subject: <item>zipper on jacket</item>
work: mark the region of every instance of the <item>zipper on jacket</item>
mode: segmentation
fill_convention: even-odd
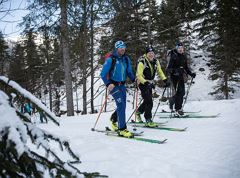
[[[122,80],[120,81],[123,81],[124,75],[124,69],[123,60],[121,60],[122,72]]]
[[[153,71],[154,73],[153,68],[153,66],[152,66],[150,61],[148,59],[146,55],[145,60],[147,60],[148,66],[149,64],[151,75],[151,79],[153,76]]]

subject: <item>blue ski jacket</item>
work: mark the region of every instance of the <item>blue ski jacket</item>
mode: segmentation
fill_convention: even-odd
[[[112,83],[121,82],[125,82],[127,75],[130,79],[130,80],[134,82],[135,78],[135,77],[132,70],[130,59],[127,55],[119,56],[118,55],[116,50],[114,50],[112,56],[106,59],[104,64],[100,75],[105,85],[107,86]],[[113,57],[116,61],[112,71],[109,73],[112,63],[112,59]]]

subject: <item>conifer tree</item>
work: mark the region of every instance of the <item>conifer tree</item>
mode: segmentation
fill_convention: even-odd
[[[9,72],[8,74],[9,78],[15,81],[21,85],[22,87],[26,88],[27,86],[28,81],[27,80],[25,68],[26,68],[24,62],[25,55],[24,54],[24,49],[20,42],[17,42],[17,43],[12,50],[11,60],[10,61]]]
[[[5,76],[7,72],[6,70],[8,62],[9,64],[9,59],[10,55],[9,52],[9,48],[5,40],[1,31],[0,32],[0,75],[1,75],[5,74]]]
[[[28,83],[26,88],[33,93],[37,93],[38,92],[38,88],[42,71],[42,65],[41,67],[42,62],[40,57],[39,55],[39,51],[37,45],[35,41],[36,39],[36,35],[33,30],[32,28],[28,29],[30,30],[26,29],[25,34],[25,38],[27,38],[23,41],[23,45],[25,54],[25,61],[24,61],[26,66],[25,70]]]
[[[43,111],[47,118],[56,124],[59,125],[56,118],[53,113],[34,96],[29,92],[21,87],[15,82],[5,77],[0,76],[0,109],[1,113],[4,113],[0,121],[0,177],[28,177],[33,178],[37,177],[41,178],[48,177],[75,177],[84,176],[89,177],[102,176],[97,173],[90,173],[82,172],[76,168],[74,164],[79,164],[80,160],[70,147],[69,142],[53,135],[51,133],[41,129],[31,122],[30,115],[19,112],[18,106],[27,98],[38,111]],[[67,154],[69,158],[66,159],[56,153],[57,148],[53,148],[52,143],[57,143],[62,154]]]
[[[203,8],[201,16],[204,20],[196,25],[196,30],[199,31],[199,38],[204,41],[203,47],[208,50],[211,54],[211,70],[210,79],[218,81],[212,94],[216,95],[217,98],[222,98],[229,99],[234,92],[234,87],[239,80],[239,59],[240,45],[239,41],[240,35],[236,30],[239,29],[240,24],[239,19],[240,13],[240,9],[239,2],[222,0],[217,1],[214,0],[210,1],[205,1],[201,4]]]
[[[147,14],[147,9],[141,10],[147,2],[142,0],[134,1],[112,1],[113,14],[113,18],[107,23],[110,30],[106,30],[108,35],[102,37],[101,41],[100,50],[103,55],[108,51],[112,50],[115,42],[118,40],[122,40],[126,42],[127,46],[127,53],[132,59],[134,65],[136,65],[138,57],[144,53],[148,40],[148,19],[146,18]]]
[[[180,15],[178,15],[177,10],[177,6],[176,1],[172,0],[163,0],[160,6],[160,14],[158,20],[158,33],[159,39],[158,37],[158,42],[163,45],[162,48],[163,49],[170,49],[174,47],[176,43],[176,42],[180,40],[179,38],[181,35],[181,27],[182,27]]]

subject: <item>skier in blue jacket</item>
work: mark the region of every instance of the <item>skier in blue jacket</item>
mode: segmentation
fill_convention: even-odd
[[[133,134],[127,130],[125,115],[126,105],[126,86],[125,88],[126,77],[128,76],[131,80],[133,82],[135,81],[135,77],[132,71],[132,69],[130,59],[125,53],[126,48],[126,44],[122,41],[117,41],[115,44],[115,48],[111,56],[105,60],[105,64],[104,62],[103,68],[100,75],[103,81],[110,93],[113,97],[116,103],[117,107],[116,111],[112,114],[111,118],[112,126],[113,130],[117,131],[120,136],[127,137],[133,137]]]

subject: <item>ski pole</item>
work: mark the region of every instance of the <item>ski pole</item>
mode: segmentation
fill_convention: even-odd
[[[193,82],[193,78],[192,76],[191,80],[190,84],[189,84],[186,96],[182,107],[183,108],[187,100],[188,95],[190,90],[190,88]]]
[[[152,119],[153,120],[160,105],[160,103],[161,99],[160,98],[156,109]],[[164,95],[167,87],[165,87],[162,95],[161,97],[162,99]]]
[[[134,95],[135,98],[134,99],[136,98],[136,107],[130,116],[126,123],[128,123],[131,118],[135,112],[135,122],[136,120],[136,111],[138,108],[138,89],[139,91],[137,80],[136,81],[135,85],[136,91],[136,96]],[[141,99],[140,104],[142,101]],[[134,102],[133,101],[133,103],[134,103]]]
[[[136,82],[136,91],[137,89],[136,93],[136,97],[135,95],[136,99],[136,102],[135,107],[136,105],[135,113],[135,123],[136,121],[137,114],[136,113],[137,113],[138,103],[138,89],[137,80]],[[136,131],[137,129],[136,128],[136,124],[134,124],[134,126],[133,130]]]
[[[133,115],[137,110],[139,108],[136,107],[130,116],[126,123],[128,123],[130,119],[131,119]],[[141,99],[139,103],[140,105],[142,103],[143,99]]]
[[[136,104],[135,105],[137,109],[138,107],[138,90],[137,81],[136,83],[136,91],[137,89],[136,94]],[[135,110],[135,123],[136,121],[136,114],[137,110]]]
[[[87,103],[86,105],[90,104],[92,100],[94,100],[101,94],[105,91],[105,88],[99,92],[99,93],[97,94],[97,92],[94,94],[94,98],[91,99]],[[97,95],[96,94],[97,94]]]
[[[106,97],[104,102],[101,108],[95,123],[93,128],[90,130],[94,131],[96,126],[101,114],[104,107],[106,103],[108,98],[108,94],[106,94]],[[107,92],[107,91],[106,90],[106,92]]]
[[[132,101],[133,105],[133,110],[134,108],[134,103],[135,99],[136,95],[135,97],[137,88],[135,86],[133,98],[133,103]]]

